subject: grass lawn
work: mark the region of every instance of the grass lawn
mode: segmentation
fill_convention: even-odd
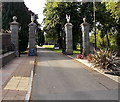
[[[44,45],[41,47],[43,47],[50,50],[57,52],[62,53],[62,50],[60,49],[54,49],[54,45]]]
[[[44,45],[41,47],[50,48],[54,48],[54,45]]]
[[[28,54],[29,51],[27,50],[25,51],[21,51],[20,54]]]
[[[43,47],[50,50],[60,53],[62,53],[62,49],[54,49],[54,45],[45,45],[41,46]],[[73,51],[73,54],[80,54],[80,52],[79,47],[78,49]]]
[[[80,50],[76,49],[78,50],[74,50],[73,53],[74,54],[80,54]]]

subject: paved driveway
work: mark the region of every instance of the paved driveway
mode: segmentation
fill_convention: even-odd
[[[33,82],[32,95],[32,100],[118,100],[118,83],[117,83],[110,79],[102,75],[97,72],[89,70],[89,67],[88,69],[83,65],[80,63],[76,62],[72,59],[71,59],[66,56],[59,53],[56,53],[52,51],[44,49],[45,48],[39,48],[38,51],[37,62],[38,62],[35,70],[35,74]]]

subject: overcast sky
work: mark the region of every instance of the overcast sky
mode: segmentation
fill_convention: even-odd
[[[28,8],[37,14],[38,14],[39,19],[38,20],[39,23],[41,24],[43,20],[44,16],[43,15],[43,9],[45,8],[43,8],[46,2],[46,0],[24,0],[25,3]]]

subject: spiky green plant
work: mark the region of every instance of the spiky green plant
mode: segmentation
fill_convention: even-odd
[[[92,54],[92,61],[94,66],[101,69],[108,70],[116,70],[115,67],[112,66],[116,66],[115,58],[117,54],[115,51],[108,49],[101,49],[99,50],[94,50],[94,54]]]

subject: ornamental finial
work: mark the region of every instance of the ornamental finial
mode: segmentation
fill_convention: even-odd
[[[66,18],[68,24],[70,21],[70,14],[69,17],[66,13]]]
[[[86,17],[84,17],[83,20],[84,23],[86,23]]]
[[[16,16],[13,16],[13,21],[16,22],[17,18]]]
[[[35,23],[34,22],[35,18],[35,15],[31,15],[31,22]]]

